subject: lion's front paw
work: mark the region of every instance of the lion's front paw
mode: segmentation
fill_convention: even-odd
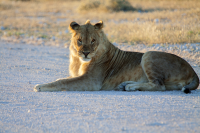
[[[40,86],[39,84],[35,86],[34,89],[35,92],[40,92],[41,90],[41,84]]]
[[[49,83],[47,84],[43,84],[37,85],[34,87],[34,91],[37,92],[44,92],[49,91],[47,92],[58,91],[62,91],[62,88],[58,86],[53,85],[55,84]]]

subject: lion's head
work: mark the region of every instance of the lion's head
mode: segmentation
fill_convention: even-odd
[[[71,45],[73,45],[73,48],[75,53],[79,58],[81,61],[88,62],[95,56],[95,52],[96,53],[100,43],[100,34],[101,30],[103,27],[103,23],[101,20],[100,22],[93,25],[91,24],[89,20],[87,21],[86,21],[85,25],[79,25],[79,24],[75,22],[71,22],[69,28],[69,29],[72,33],[73,34],[71,40],[72,41]]]

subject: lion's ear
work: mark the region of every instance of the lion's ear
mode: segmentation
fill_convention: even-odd
[[[91,24],[90,21],[91,20],[88,20],[84,23],[87,24]]]
[[[103,27],[103,21],[100,21],[94,25],[95,29],[97,30],[101,30]]]
[[[75,31],[79,29],[80,25],[77,23],[73,21],[73,22],[70,23],[69,28],[71,31]]]

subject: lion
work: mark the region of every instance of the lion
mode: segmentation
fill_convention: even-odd
[[[69,28],[72,34],[71,42],[70,47],[70,62],[69,69],[70,77],[62,79],[59,79],[51,83],[36,85],[33,90],[37,92],[48,91],[97,91],[104,90],[139,91],[154,91],[177,90],[181,90],[186,93],[190,93],[190,90],[196,90],[199,84],[199,79],[197,75],[193,69],[188,62],[181,58],[173,54],[162,52],[154,51],[150,51],[145,53],[124,51],[121,50],[112,44],[107,38],[103,30],[103,22],[101,21],[93,25],[88,19],[84,25],[80,25],[74,21],[70,23]]]

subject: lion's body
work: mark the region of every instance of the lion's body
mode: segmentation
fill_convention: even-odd
[[[90,91],[107,90],[124,90],[131,91],[135,90],[150,91],[178,90],[193,90],[197,88],[199,84],[199,79],[197,75],[190,65],[183,59],[175,55],[167,53],[161,52],[152,51],[145,53],[131,52],[123,51],[119,49],[109,42],[106,36],[102,30],[103,23],[98,23],[95,25],[91,25],[90,22],[86,22],[86,24],[81,26],[74,22],[72,22],[69,28],[73,32],[70,48],[70,67],[69,65],[70,78],[62,79],[56,81],[51,83],[41,85],[37,85],[34,89],[36,91],[50,91],[73,90],[82,91],[86,90]]]

